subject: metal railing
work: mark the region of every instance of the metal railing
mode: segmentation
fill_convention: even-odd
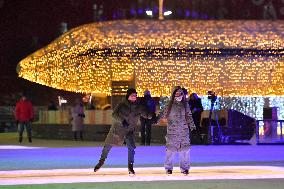
[[[0,132],[13,132],[17,130],[17,127],[14,114],[15,108],[15,106],[0,106]],[[37,113],[41,110],[44,110],[48,108],[44,106],[34,106],[34,121],[37,121],[39,118],[39,114]]]
[[[256,142],[259,143],[270,143],[274,144],[279,143],[284,143],[284,135],[283,137],[284,131],[284,120],[278,120],[267,119],[263,120],[257,120],[256,123]]]

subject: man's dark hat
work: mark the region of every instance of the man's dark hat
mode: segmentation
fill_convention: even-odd
[[[136,90],[134,88],[130,88],[127,90],[126,99],[128,99],[128,98],[131,94],[136,93],[137,94]]]

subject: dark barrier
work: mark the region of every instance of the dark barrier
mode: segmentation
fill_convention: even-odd
[[[33,133],[33,137],[35,138],[52,139],[57,139],[72,140],[73,138],[72,128],[71,125],[65,124],[34,124],[32,125]],[[91,141],[104,141],[107,135],[110,128],[110,125],[84,125],[84,140]],[[166,127],[164,126],[160,126],[154,125],[156,126],[152,126],[152,142],[155,143],[165,144]],[[140,137],[138,132],[135,133],[136,138],[136,142],[140,142]],[[141,129],[137,128],[136,130],[137,132]]]
[[[209,119],[206,113],[202,116],[201,122],[200,137],[200,141],[192,139],[192,143],[215,144],[219,144],[234,143],[238,141],[246,141],[250,140],[253,136],[255,132],[256,123],[254,118],[250,117],[239,112],[235,110],[229,109],[225,109],[223,110],[215,110],[212,116],[211,127],[209,124]]]

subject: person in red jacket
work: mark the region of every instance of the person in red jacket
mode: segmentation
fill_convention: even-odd
[[[34,117],[33,107],[31,102],[28,99],[27,101],[26,95],[23,94],[20,100],[17,102],[15,110],[15,116],[16,122],[18,126],[19,136],[19,142],[21,145],[23,137],[23,132],[25,128],[27,133],[28,139],[30,143],[32,142],[32,138],[31,131],[32,131],[31,127],[31,123]]]

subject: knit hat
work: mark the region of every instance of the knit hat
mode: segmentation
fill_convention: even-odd
[[[128,99],[131,94],[136,93],[137,94],[136,90],[134,88],[130,88],[127,90],[126,99]]]

